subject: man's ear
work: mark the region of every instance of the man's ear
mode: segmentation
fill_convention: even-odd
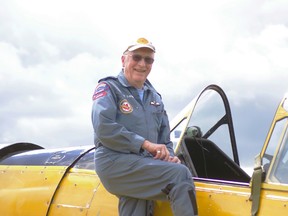
[[[125,56],[123,54],[121,58],[122,63],[122,67],[126,66],[125,65]]]

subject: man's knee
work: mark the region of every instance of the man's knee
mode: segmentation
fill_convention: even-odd
[[[189,181],[193,182],[192,175],[190,171],[185,165],[181,164],[177,164],[177,166],[175,166],[172,172],[174,173],[174,176],[173,180],[176,184],[179,183],[183,182],[184,181]]]

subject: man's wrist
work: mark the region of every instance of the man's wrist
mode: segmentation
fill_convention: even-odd
[[[144,142],[141,147],[142,149],[146,150],[147,149],[149,145],[149,141],[148,140],[144,140]]]

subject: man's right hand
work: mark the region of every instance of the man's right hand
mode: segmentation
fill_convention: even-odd
[[[154,156],[154,159],[158,159],[166,161],[169,161],[170,155],[170,154],[165,144],[159,144],[153,143],[147,140],[146,139],[141,147],[150,153]]]

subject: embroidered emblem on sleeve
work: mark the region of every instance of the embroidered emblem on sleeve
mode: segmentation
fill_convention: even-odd
[[[99,98],[107,95],[107,90],[109,89],[109,85],[108,84],[103,82],[104,83],[99,83],[96,88],[93,95],[92,99],[95,100]]]
[[[133,111],[133,107],[131,105],[127,100],[128,99],[123,99],[120,103],[120,111],[125,114],[130,113]]]

